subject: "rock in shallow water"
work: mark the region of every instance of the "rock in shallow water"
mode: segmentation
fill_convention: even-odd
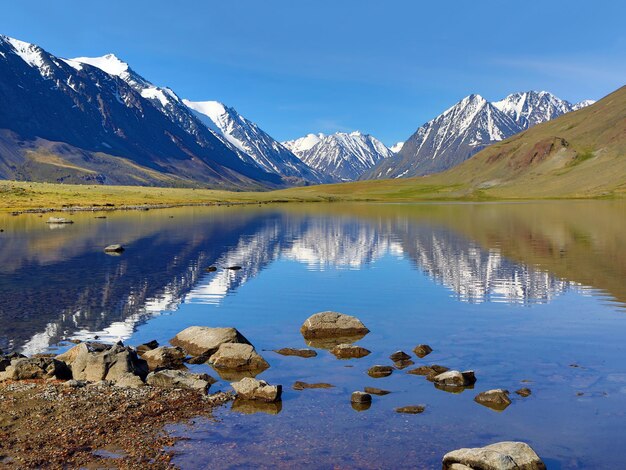
[[[478,394],[473,400],[482,405],[492,409],[496,411],[502,411],[508,407],[511,403],[509,396],[509,391],[501,389],[493,389]]]
[[[105,247],[104,250],[107,253],[121,253],[125,251],[125,249],[122,245],[118,244],[113,244]]]
[[[331,384],[327,383],[308,383],[300,381],[296,381],[293,385],[292,389],[300,391],[307,389],[324,389],[331,388],[335,387]]]
[[[395,362],[406,361],[411,359],[412,358],[408,354],[403,351],[397,351],[395,352],[389,356],[392,361]]]
[[[305,321],[300,330],[305,339],[343,337],[364,337],[369,331],[361,321],[355,317],[331,311],[327,311],[314,314]]]
[[[353,403],[357,403],[361,404],[366,403],[371,403],[372,399],[371,395],[367,393],[359,391],[356,391],[351,394],[351,402]]]
[[[160,370],[162,371],[152,372],[147,376],[146,381],[147,384],[155,387],[170,388],[177,388],[198,390],[202,392],[207,392],[211,384],[216,383],[215,379],[206,374],[195,374],[184,371],[176,370]]]
[[[372,352],[367,349],[357,345],[347,344],[339,344],[331,349],[330,351],[333,355],[339,359],[343,359],[360,358],[365,357]]]
[[[425,410],[425,406],[423,405],[409,405],[411,406],[406,406],[397,408],[394,410],[398,413],[413,414],[419,414],[424,412]]]
[[[416,346],[413,351],[419,358],[422,358],[426,356],[432,352],[433,350],[429,345],[425,344],[421,344],[417,346]]]
[[[467,371],[461,372],[454,370],[450,370],[434,376],[433,380],[436,384],[443,385],[451,387],[464,387],[473,385],[476,381],[475,375],[473,371]]]
[[[222,344],[229,343],[234,343],[251,344],[239,331],[234,328],[215,328],[200,326],[191,326],[178,333],[170,342],[174,346],[180,347],[190,355],[195,356],[203,356],[209,359],[219,348]]]
[[[216,370],[237,371],[254,371],[258,373],[268,368],[269,365],[262,356],[258,354],[252,345],[239,343],[224,343],[219,348],[216,353],[212,355],[210,360],[211,364]]]
[[[309,358],[317,356],[317,352],[311,349],[303,349],[287,348],[284,348],[273,351],[284,356],[295,356],[305,358]]]
[[[386,377],[392,374],[394,369],[390,366],[376,365],[372,367],[367,372],[369,376],[375,378],[379,378]]]
[[[240,381],[231,383],[231,385],[237,394],[238,397],[245,400],[257,400],[265,402],[275,402],[280,400],[282,392],[282,385],[277,385],[273,386],[262,380],[258,380],[253,378],[244,378]]]
[[[386,390],[374,387],[364,387],[364,391],[367,393],[375,395],[382,396],[383,396],[388,394],[392,392]]]
[[[532,393],[532,392],[529,388],[525,387],[515,391],[516,394],[522,397],[527,397],[531,395]]]
[[[531,447],[527,444],[522,442],[516,442],[506,441],[497,443],[480,448],[463,448],[447,453],[443,458],[442,465],[444,470],[453,470],[462,468],[457,465],[462,465],[469,469],[480,470],[486,469],[491,470],[545,470],[546,466]]]

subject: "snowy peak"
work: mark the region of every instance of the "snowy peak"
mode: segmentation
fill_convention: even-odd
[[[184,104],[191,109],[208,128],[217,132],[234,147],[248,156],[259,166],[266,171],[288,178],[294,178],[303,182],[311,182],[318,183],[326,180],[310,168],[288,149],[274,139],[255,124],[240,114],[236,110],[217,101],[209,101],[195,102],[188,100],[183,100]]]
[[[373,136],[357,131],[349,133],[338,132],[328,136],[321,134],[316,136],[311,134],[305,137],[285,144],[300,148],[296,153],[306,164],[323,174],[330,175],[334,181],[352,181],[357,179],[366,171],[376,165],[379,161],[392,156],[393,152]],[[306,150],[301,149],[308,146]]]
[[[501,111],[506,114],[524,129],[555,118],[573,110],[573,106],[569,102],[560,99],[548,92],[544,91],[528,91],[509,95],[502,100],[494,102],[493,105]]]
[[[404,142],[397,142],[397,143],[390,147],[389,147],[392,152],[394,153],[398,153],[402,148],[404,144]]]
[[[324,138],[325,134],[321,133],[315,134],[310,133],[305,136],[294,140],[282,142],[282,145],[286,147],[296,155],[299,156],[306,151],[310,149]]]
[[[91,65],[100,69],[109,74],[123,78],[125,74],[129,74],[129,65],[115,56],[115,55],[111,53],[100,57],[79,57],[72,59],[68,59],[68,62]]]
[[[572,110],[575,111],[591,105],[595,103],[597,101],[588,99],[577,103],[572,106]]]

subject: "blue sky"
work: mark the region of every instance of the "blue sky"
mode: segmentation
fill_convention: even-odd
[[[35,43],[60,57],[93,56],[113,52],[154,83],[171,87],[181,96],[194,100],[216,99],[234,107],[281,141],[309,133],[360,130],[374,135],[387,144],[406,139],[416,128],[468,94],[477,93],[492,101],[514,91],[547,90],[566,100],[598,99],[626,83],[626,1],[531,0],[514,1],[309,0],[148,1],[23,0],[3,3],[0,18],[0,33]]]

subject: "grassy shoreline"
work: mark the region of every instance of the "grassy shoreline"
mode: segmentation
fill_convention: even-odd
[[[469,186],[436,184],[429,178],[422,179],[372,181],[302,187],[266,192],[239,192],[205,189],[148,187],[134,186],[106,186],[4,181],[0,181],[0,212],[36,213],[60,211],[93,211],[134,210],[194,206],[207,206],[227,204],[258,204],[300,202],[388,202],[467,201],[471,202],[552,199],[592,199],[623,198],[625,193],[615,193],[556,195],[549,197],[527,194],[523,196],[497,193],[473,189]]]

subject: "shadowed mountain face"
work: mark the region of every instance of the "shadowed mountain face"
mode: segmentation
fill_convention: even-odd
[[[331,208],[265,209],[237,208],[191,209],[143,214],[113,214],[104,220],[76,214],[73,226],[49,227],[37,216],[3,217],[0,221],[5,230],[0,248],[0,348],[39,352],[69,337],[90,338],[97,334],[107,341],[128,338],[138,324],[166,310],[176,310],[181,302],[217,304],[280,260],[304,264],[312,271],[364,269],[387,257],[410,261],[416,270],[449,290],[454,298],[464,302],[504,302],[522,304],[544,303],[570,289],[579,290],[587,286],[604,289],[623,302],[626,296],[621,280],[626,274],[626,263],[616,241],[626,234],[626,227],[610,221],[624,207],[613,203],[583,203],[571,209],[571,213],[588,214],[596,221],[592,226],[581,227],[577,218],[553,204],[539,205],[360,206],[336,206]],[[101,248],[113,241],[123,243],[128,249],[122,256],[107,256]],[[218,265],[217,273],[205,273],[205,267]],[[221,269],[235,264],[243,267],[238,271]],[[546,219],[547,224],[536,224],[537,217]]]
[[[281,184],[280,177],[263,171],[257,166],[244,161],[194,118],[182,103],[178,108],[164,107],[161,101],[143,93],[135,85],[93,66],[57,58],[35,45],[0,36],[0,166],[0,177],[9,179],[110,184],[186,185],[209,184],[227,188],[271,186]]]

